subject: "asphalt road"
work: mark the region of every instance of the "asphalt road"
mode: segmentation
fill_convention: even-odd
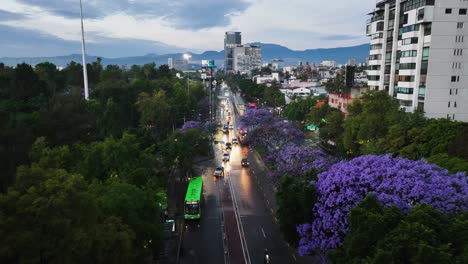
[[[230,141],[236,137],[236,112],[233,104],[242,103],[230,93],[228,100],[228,108],[231,113],[230,124],[234,124],[234,129],[225,134],[220,131],[216,135],[216,141],[221,143],[215,145],[215,160],[200,165],[198,169],[204,178],[204,203],[202,211],[202,220],[186,222],[186,231],[183,238],[183,243],[181,263],[202,263],[263,264],[265,248],[269,253],[272,263],[279,263],[283,264],[296,263],[293,252],[281,237],[278,225],[275,222],[270,207],[264,200],[260,190],[260,186],[254,181],[249,168],[241,168],[241,158],[248,155],[249,149],[235,144],[230,152],[230,161],[222,163],[221,159],[225,142]],[[224,178],[214,178],[212,174],[215,166],[223,164],[226,173]],[[229,119],[228,114],[218,107],[217,117],[224,125]],[[224,90],[220,94],[224,96]],[[264,164],[254,164],[259,166]]]

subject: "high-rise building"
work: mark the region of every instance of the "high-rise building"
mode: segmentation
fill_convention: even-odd
[[[225,33],[224,42],[224,52],[225,60],[224,67],[225,71],[230,72],[234,71],[234,48],[241,45],[241,32],[235,32],[231,31]]]
[[[261,47],[254,45],[242,45],[234,48],[233,57],[234,57],[233,70],[234,72],[243,74],[248,73],[256,68],[260,68],[262,65]]]
[[[368,67],[368,84],[371,89],[378,90],[384,90],[399,100],[401,107],[408,111],[413,111],[419,108],[423,110],[428,118],[447,118],[453,120],[468,121],[468,52],[467,48],[468,36],[468,1],[462,0],[376,0],[376,7],[367,23],[367,34],[371,39],[370,53]]]

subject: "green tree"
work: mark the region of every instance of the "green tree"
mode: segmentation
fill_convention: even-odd
[[[312,219],[313,214],[311,209],[317,200],[318,194],[315,186],[308,183],[312,180],[316,180],[317,175],[317,171],[314,170],[299,177],[293,177],[286,175],[282,176],[280,187],[276,195],[276,197],[278,204],[278,210],[277,212],[279,221],[280,229],[286,239],[291,245],[296,246],[299,244],[299,236],[296,227],[301,224],[303,224]]]
[[[345,85],[345,81],[343,75],[339,74],[338,73],[336,77],[337,78],[328,80],[325,84],[325,87],[328,93],[333,94],[343,94],[347,93],[347,89]]]
[[[348,220],[350,229],[345,238],[344,245],[330,254],[331,259],[338,263],[464,263],[468,255],[464,252],[468,245],[468,227],[462,225],[467,223],[468,214],[462,213],[452,216],[446,215],[439,211],[435,210],[427,204],[416,204],[406,216],[396,207],[387,208],[381,205],[374,195],[369,195],[355,207],[351,211]]]
[[[110,219],[101,215],[97,204],[87,190],[87,184],[82,176],[75,174],[71,174],[59,169],[44,169],[34,164],[31,168],[22,167],[19,169],[16,183],[6,194],[0,194],[0,261],[4,263],[81,263],[85,262],[108,263],[113,260],[118,260],[118,263],[127,263],[132,262],[134,249],[132,245],[133,235],[131,230],[117,219]],[[109,249],[110,245],[115,246],[111,255]]]
[[[343,140],[344,146],[348,154],[354,156],[358,155],[367,147],[365,146],[374,144],[376,140],[385,136],[388,132],[391,126],[399,123],[399,121],[403,118],[405,113],[401,111],[397,100],[391,97],[384,91],[370,91],[362,96],[361,101],[356,101],[348,107],[349,113],[348,117],[344,123],[344,133]]]

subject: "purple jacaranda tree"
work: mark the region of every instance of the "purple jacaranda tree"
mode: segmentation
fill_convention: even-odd
[[[394,158],[390,155],[379,156],[375,155],[367,155],[359,157],[347,162],[343,161],[334,165],[328,170],[318,175],[318,180],[315,184],[318,192],[318,201],[313,209],[314,217],[312,222],[298,227],[298,231],[301,237],[299,251],[301,255],[309,254],[318,251],[324,256],[328,250],[342,246],[344,237],[349,230],[347,221],[350,210],[369,194],[374,194],[384,206],[396,206],[406,212],[419,203],[425,203],[430,205],[435,209],[450,214],[468,210],[468,178],[463,172],[451,175],[445,170],[435,165],[430,164],[423,160],[415,161],[402,158]]]
[[[278,119],[274,117],[272,113],[265,109],[250,109],[245,112],[245,114],[239,119],[238,123],[240,127],[249,131],[254,129],[261,125],[267,124],[271,124],[277,121]]]
[[[318,148],[313,149],[309,147],[296,145],[291,145],[269,155],[269,161],[273,164],[273,168],[271,171],[272,176],[280,177],[284,175],[295,176],[299,176],[313,169],[321,170],[325,170],[340,160],[338,158],[328,155]]]
[[[196,129],[200,130],[203,129],[203,123],[202,123],[198,121],[189,121],[185,122],[181,129],[181,131],[185,132],[190,129]]]
[[[240,118],[239,123],[240,128],[248,131],[248,140],[250,144],[262,146],[268,149],[268,151],[277,151],[287,146],[294,144],[300,144],[304,139],[304,133],[286,121],[274,117],[268,110],[262,109],[252,109],[247,111],[245,115]]]

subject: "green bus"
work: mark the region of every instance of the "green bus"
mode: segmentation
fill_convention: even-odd
[[[201,209],[202,191],[203,181],[202,177],[195,177],[190,180],[187,190],[184,206],[184,215],[185,219],[200,219],[201,215]]]

